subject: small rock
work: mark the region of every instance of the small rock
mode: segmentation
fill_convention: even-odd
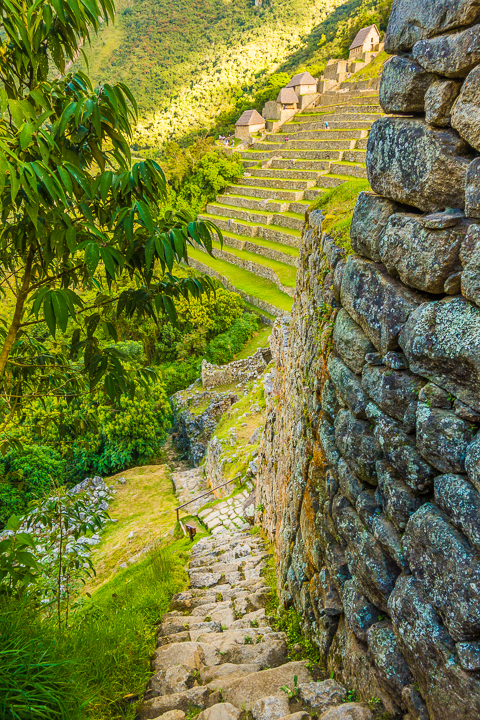
[[[229,702],[224,702],[222,703],[218,703],[201,712],[198,716],[198,720],[238,720],[242,711],[237,708]]]
[[[251,710],[254,720],[277,720],[289,714],[289,702],[288,697],[284,692],[282,694],[270,696],[260,699],[252,705]]]
[[[304,683],[299,686],[300,696],[307,705],[320,713],[325,711],[331,706],[342,704],[346,698],[347,694],[345,688],[333,679],[328,679],[321,682],[316,682]]]
[[[453,80],[438,80],[431,84],[426,93],[425,98],[425,110],[427,123],[443,127],[448,127],[451,123],[451,111],[454,103],[460,91],[461,86],[461,82]]]
[[[369,705],[358,703],[346,703],[346,704],[328,710],[320,716],[319,720],[373,720],[373,716],[368,706]]]

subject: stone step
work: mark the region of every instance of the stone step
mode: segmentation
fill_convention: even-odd
[[[283,202],[271,200],[262,200],[249,198],[241,195],[228,194],[218,195],[216,200],[219,204],[262,212],[273,213],[284,212],[290,209],[288,202]]]
[[[352,150],[350,151],[345,151],[343,154],[342,160],[348,162],[358,163],[365,164],[366,160],[366,150]]]
[[[353,112],[349,113],[339,112],[327,112],[309,116],[298,115],[292,120],[284,124],[282,128],[294,131],[296,127],[314,126],[318,124],[324,124],[326,121],[330,123],[333,122],[364,122],[368,123],[373,122],[384,116],[382,112],[367,113],[363,112]]]
[[[261,187],[254,187],[242,184],[228,186],[225,192],[247,197],[251,197],[263,199],[280,200],[291,202],[303,200],[304,196],[304,190],[289,190]]]
[[[345,112],[348,112],[348,108],[355,107],[355,108],[368,106],[374,108],[380,107],[379,98],[378,93],[372,95],[362,96],[346,94],[338,94],[326,95],[321,99],[321,103],[316,108],[312,108],[304,111],[302,115],[314,113],[318,113],[320,109],[335,107],[343,107]]]
[[[261,162],[267,161],[271,159],[280,158],[286,159],[325,160],[342,160],[342,150],[323,150],[319,151],[305,150],[292,150],[289,143],[284,149],[272,151],[256,151],[256,154]],[[243,151],[241,154],[242,158],[248,159],[250,151]]]
[[[330,168],[331,163],[327,161],[300,159],[273,159],[269,166],[271,169],[286,170],[312,170],[317,172],[328,171]]]
[[[378,117],[371,117],[371,119],[359,119],[355,118],[351,120],[345,116],[340,120],[327,120],[329,130],[336,130],[363,129],[370,129],[372,124],[383,115],[378,114]],[[308,123],[303,123],[287,124],[282,127],[282,132],[290,132],[294,134],[301,131],[315,131],[325,129],[325,120]]]
[[[269,258],[257,256],[253,259],[248,251],[244,250],[237,250],[233,248],[227,249],[221,249],[219,245],[214,242],[213,247],[213,256],[248,271],[257,276],[265,278],[274,283],[278,289],[293,298],[295,286],[296,269],[289,265],[284,264]],[[289,280],[288,284],[282,282],[280,273],[273,268],[282,265]]]
[[[301,231],[294,228],[276,226],[274,223],[268,225],[252,223],[245,221],[238,221],[213,214],[205,213],[198,217],[202,219],[207,219],[214,223],[223,231],[230,232],[248,238],[259,237],[295,247],[299,247],[301,236]]]
[[[304,190],[310,187],[313,187],[315,183],[315,179],[285,179],[264,177],[250,176],[251,177],[244,176],[242,179],[242,184],[247,186],[271,188],[286,190]]]
[[[305,221],[304,213],[303,215],[296,216],[296,213],[291,213],[275,214],[273,220],[273,224],[282,227],[289,228],[297,230],[301,232],[303,228]]]
[[[368,129],[327,130],[322,128],[318,130],[310,133],[306,131],[304,132],[295,133],[295,135],[281,134],[266,135],[266,141],[276,143],[282,142],[285,143],[288,136],[289,141],[305,139],[332,140],[350,140],[364,138],[368,136]]]
[[[223,236],[225,246],[247,251],[258,254],[260,256],[268,257],[293,267],[297,267],[299,254],[298,249],[288,246],[282,246],[282,244],[268,241],[261,238],[248,239],[226,231]]]
[[[325,190],[317,187],[318,188],[313,188],[306,191],[305,191],[304,195],[304,199],[310,203],[314,201],[321,195],[325,192]]]
[[[252,172],[250,176],[256,178],[272,178],[282,180],[316,180],[319,173],[329,169],[329,165],[327,162],[326,167],[320,167],[317,171],[296,169],[277,169],[273,167],[263,168],[257,168]]]
[[[254,168],[258,166],[259,165],[261,161],[259,160],[252,161],[248,160],[243,160],[243,164],[246,169]]]
[[[329,189],[340,186],[352,178],[348,176],[330,175],[326,174],[322,175],[317,184],[317,188]]]
[[[361,140],[328,140],[324,139],[312,140],[296,140],[289,141],[288,146],[294,150],[316,150],[320,151],[325,150],[333,150],[337,149],[342,151],[350,149],[355,149],[357,144]]]
[[[206,212],[210,214],[227,218],[254,223],[269,224],[273,221],[273,214],[269,213],[254,211],[247,209],[239,208],[214,202],[207,205],[206,208]]]
[[[368,138],[364,138],[366,139],[361,139],[357,141],[355,148],[358,149],[367,150]]]
[[[366,166],[355,164],[336,163],[332,163],[330,170],[331,174],[340,175],[346,175],[351,176],[357,178],[367,178],[367,173]]]
[[[358,115],[364,114],[367,115],[371,114],[378,115],[384,113],[379,103],[361,104],[345,104],[341,102],[334,103],[320,106],[311,112],[306,112],[295,116],[295,120],[301,120],[301,118],[309,118],[316,117],[321,118],[326,115],[339,115],[343,116]]]

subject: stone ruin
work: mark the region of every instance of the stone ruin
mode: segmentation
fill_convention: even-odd
[[[243,383],[256,378],[263,373],[267,365],[271,359],[271,352],[269,348],[259,348],[253,355],[241,360],[237,360],[221,366],[209,363],[204,359],[202,362],[202,384],[205,389],[213,388],[218,386],[230,384],[234,382]]]
[[[362,700],[380,699],[389,718],[408,720],[479,720],[480,711],[480,157],[480,6],[477,0],[394,0],[384,48],[394,56],[384,69],[379,96],[386,115],[373,125],[367,148],[367,172],[373,192],[360,194],[352,222],[350,254],[323,231],[321,213],[312,211],[303,238],[292,322],[277,321],[273,330],[274,390],[267,404],[267,423],[260,448],[256,504],[265,508],[260,519],[277,549],[282,604],[296,606],[330,673],[356,691]]]

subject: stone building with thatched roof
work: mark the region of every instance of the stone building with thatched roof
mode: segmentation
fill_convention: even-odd
[[[296,109],[299,103],[299,98],[292,87],[287,87],[281,89],[278,96],[276,100],[277,104],[281,105],[283,110],[292,109]]]
[[[257,110],[245,110],[236,123],[235,137],[244,140],[250,140],[252,133],[265,129],[265,119],[259,114]]]
[[[288,84],[286,88],[292,88],[297,95],[298,96],[313,94],[317,92],[317,80],[313,78],[311,74],[307,72],[303,72],[294,76]]]
[[[372,53],[379,50],[380,42],[380,33],[376,25],[374,24],[360,30],[357,34],[349,49],[349,60],[355,60],[359,59],[364,61],[367,59],[363,57],[365,53]]]

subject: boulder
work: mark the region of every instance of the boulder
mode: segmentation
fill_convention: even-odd
[[[336,444],[351,471],[365,482],[376,485],[376,471],[375,466],[376,462],[381,456],[381,452],[377,442],[374,437],[369,423],[355,418],[348,410],[341,410],[335,421],[335,438]]]
[[[423,38],[428,38],[450,30],[470,25],[480,19],[480,8],[478,0],[428,0],[419,1],[415,0],[394,0],[385,37],[385,51],[390,54],[410,50],[417,41]]]
[[[460,272],[462,268],[460,260],[460,248],[472,222],[465,220],[445,229],[433,230],[425,227],[419,215],[407,214],[396,214],[391,216],[380,240],[379,249],[381,260],[390,274],[401,279],[403,283],[418,290],[434,294],[444,293],[445,283],[452,274]]]
[[[386,515],[390,517],[397,528],[401,531],[405,530],[407,524],[410,517],[423,503],[422,499],[414,494],[398,472],[387,462],[383,460],[377,462],[377,470],[378,482],[377,497],[381,504]]]
[[[380,353],[384,354],[398,347],[398,338],[402,328],[410,315],[420,304],[423,298],[413,291],[405,287],[397,280],[390,277],[382,265],[351,255],[347,260],[343,276],[341,291],[341,302],[347,312],[362,329]]]
[[[456,649],[460,663],[463,669],[469,671],[476,671],[480,670],[480,642],[472,642],[456,643]]]
[[[165,713],[154,719],[157,720],[184,720],[185,716],[185,713],[179,710],[173,710]]]
[[[465,464],[468,477],[476,489],[480,492],[480,434],[477,433],[476,437],[467,449],[466,453]]]
[[[465,208],[465,193],[464,188],[468,166],[473,157],[471,149],[455,130],[432,127],[421,119],[410,119],[398,117],[386,117],[374,122],[369,136],[366,159],[368,178],[375,193],[389,197],[398,202],[407,204],[425,211],[433,211],[450,207]]]
[[[452,125],[459,133],[461,137],[477,150],[480,150],[480,65],[469,74],[462,88],[459,96],[453,108],[451,120]]]
[[[321,406],[324,413],[328,416],[329,420],[333,422],[340,408],[335,389],[335,385],[328,377],[323,384],[321,399]]]
[[[428,89],[436,80],[436,76],[426,71],[410,58],[399,56],[394,56],[385,65],[382,73],[379,97],[380,104],[384,111],[389,114],[400,113],[423,113],[425,109],[425,96]]]
[[[379,620],[380,611],[360,592],[354,580],[349,580],[344,584],[343,591],[343,601],[345,616],[350,629],[361,642],[366,642],[368,629]]]
[[[375,428],[375,435],[387,460],[399,473],[407,484],[417,493],[424,493],[430,491],[435,472],[432,466],[426,462],[416,449],[414,441],[406,434],[398,423],[386,417],[378,418]]]
[[[357,374],[361,374],[365,361],[365,355],[375,350],[374,346],[357,323],[353,320],[347,312],[343,308],[338,311],[335,322],[333,333],[333,347],[334,351],[353,372]]]
[[[396,351],[389,351],[383,358],[383,364],[388,368],[395,371],[400,370],[404,370],[408,369],[408,363],[404,354],[400,352]]]
[[[418,41],[414,46],[412,52],[413,57],[426,71],[450,78],[464,78],[480,61],[480,25],[475,25],[459,32],[446,34],[431,38]]]
[[[376,262],[380,261],[378,246],[381,235],[391,215],[401,211],[402,207],[393,201],[370,192],[362,191],[358,196],[353,215],[350,232],[351,244],[354,251],[363,256]]]
[[[425,383],[423,379],[407,371],[400,372],[394,371],[386,367],[379,366],[365,365],[362,375],[362,386],[371,399],[386,413],[399,421],[403,421],[406,413],[412,403],[416,403],[419,391]]]
[[[468,168],[466,180],[465,195],[465,213],[467,217],[476,218],[480,218],[480,157],[471,162]]]
[[[254,703],[251,708],[251,712],[254,720],[277,720],[289,714],[289,701],[285,692],[280,693],[262,698]]]
[[[368,403],[368,399],[358,377],[337,357],[330,355],[327,364],[328,372],[338,394],[356,417],[366,418],[365,409]]]
[[[365,486],[351,471],[344,459],[340,458],[335,468],[336,475],[340,489],[344,496],[354,505],[355,505],[357,499],[360,494],[365,491]]]
[[[458,661],[455,652],[455,645],[448,633],[439,615],[434,609],[419,580],[412,576],[403,575],[398,580],[389,600],[389,609],[395,634],[401,651],[411,669],[428,709],[429,717],[438,720],[451,720],[456,717],[465,720],[476,720],[480,715],[480,681],[477,676],[465,672]]]
[[[419,402],[417,407],[416,436],[416,445],[421,455],[440,472],[448,473],[465,472],[465,461],[466,451],[477,429],[476,426],[463,420],[452,412],[439,408],[434,408]]]
[[[402,703],[402,693],[404,688],[413,682],[413,677],[401,652],[391,624],[388,620],[374,623],[366,633],[369,651],[380,674],[384,680],[389,690],[393,692],[396,701],[400,706]]]
[[[333,706],[339,705],[345,701],[347,694],[345,688],[333,679],[328,679],[320,682],[311,682],[299,684],[299,693],[302,701],[317,714],[321,713]]]
[[[423,304],[411,314],[400,335],[400,344],[407,358],[412,371],[429,379],[455,396],[461,401],[475,410],[480,412],[480,309],[461,297],[455,297]]]
[[[435,501],[440,508],[447,514],[454,525],[465,534],[473,548],[480,552],[480,495],[470,482],[463,476],[451,474],[437,476],[434,481]]]
[[[269,632],[261,643],[253,645],[251,644],[245,644],[241,645],[233,643],[224,651],[223,660],[226,662],[238,664],[259,664],[264,668],[275,668],[285,663],[287,659],[288,651],[285,639],[280,633],[275,633],[275,637],[269,637],[274,634]],[[253,605],[254,598],[253,595],[249,598],[252,605]],[[246,634],[253,635],[253,630]],[[265,602],[266,601],[265,594],[263,596]]]
[[[432,408],[452,409],[452,399],[449,393],[433,383],[427,383],[420,391],[418,395],[418,400]]]
[[[468,300],[470,300],[480,307],[480,225],[471,225],[463,243],[461,248],[460,257],[463,268],[461,279],[461,288],[463,296]]]
[[[459,94],[462,82],[453,80],[437,80],[429,86],[425,95],[425,111],[427,123],[442,127],[448,127],[451,123],[451,112],[453,105]]]
[[[373,715],[367,704],[359,703],[346,703],[342,705],[334,708],[331,708],[322,714],[319,718],[319,720],[373,720]]]
[[[456,642],[470,640],[480,633],[480,607],[477,589],[480,585],[480,567],[477,554],[472,549],[463,535],[449,523],[447,515],[431,503],[425,503],[409,520],[403,539],[405,553],[413,575],[421,581],[430,602],[440,614],[449,633]]]
[[[223,703],[218,703],[204,710],[197,716],[198,720],[238,720],[242,712],[240,709],[227,702],[221,702]]]
[[[256,490],[253,490],[245,500],[242,506],[242,513],[243,519],[251,525],[254,525],[255,517],[255,506]]]
[[[171,711],[178,710],[186,714],[189,713],[192,706],[203,708],[207,705],[209,690],[205,685],[204,687],[195,687],[186,691],[163,696],[155,697],[144,702],[140,707],[138,711],[138,720],[153,720],[166,713]]]
[[[252,663],[248,664],[243,664],[223,663],[225,664],[214,666],[206,666],[201,668],[199,673],[202,684],[206,685],[219,678],[223,678],[227,676],[234,676],[239,677],[243,675],[248,675],[252,673],[258,672],[262,669],[261,665]]]

